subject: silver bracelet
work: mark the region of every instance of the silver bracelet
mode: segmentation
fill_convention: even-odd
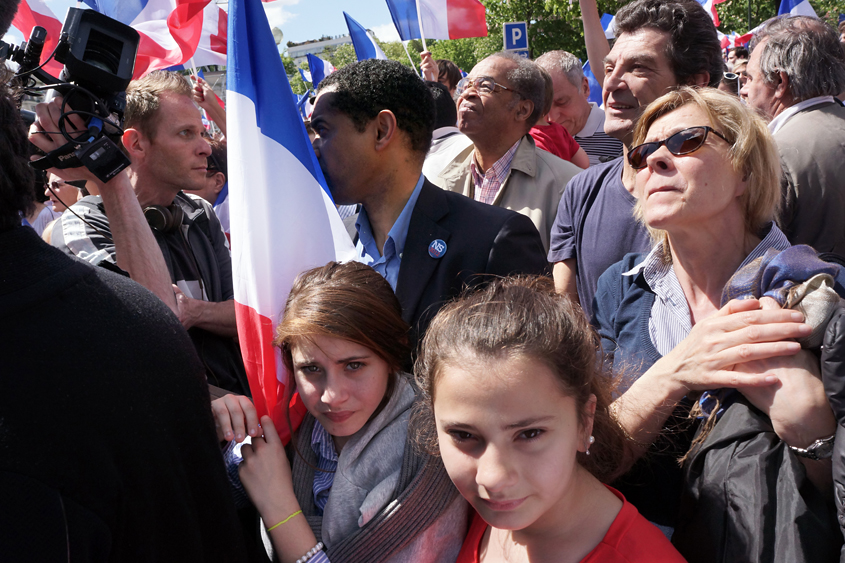
[[[318,544],[307,552],[303,557],[297,559],[296,563],[305,563],[311,559],[319,552],[323,549],[324,545],[322,542],[318,542]]]

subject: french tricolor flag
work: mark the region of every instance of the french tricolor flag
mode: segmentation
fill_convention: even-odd
[[[53,53],[60,37],[62,22],[56,18],[51,9],[41,0],[22,0],[15,15],[12,25],[23,34],[24,40],[28,40],[33,27],[38,26],[45,28],[47,34],[41,58],[41,63]],[[56,77],[58,77],[64,65],[52,60],[43,67],[49,73]]]
[[[716,27],[720,26],[720,22],[716,8],[716,5],[724,2],[727,0],[697,0],[705,9],[710,15]]]
[[[294,102],[294,98],[260,0],[232,0],[229,5],[228,75],[227,91],[229,150],[228,154],[233,276],[239,338],[254,402],[260,416],[269,413],[284,440],[289,435],[282,404],[288,379],[282,364],[279,350],[273,347],[274,329],[280,320],[289,291],[296,276],[306,269],[323,265],[332,260],[345,261],[354,258],[354,248],[331,199],[324,178]],[[291,408],[292,423],[296,427],[304,414],[304,407],[297,401]]]
[[[204,27],[204,13],[211,0],[83,0],[92,8],[102,13],[134,28],[141,36],[135,67],[134,78],[138,78],[152,71],[186,63],[193,57],[200,43]],[[218,35],[220,30],[218,21],[216,28]],[[218,36],[217,44],[219,48],[220,40]],[[219,12],[212,12],[217,15],[219,21]]]
[[[310,71],[310,76],[311,80],[308,81],[312,83],[312,88],[317,89],[320,82],[327,76],[336,70],[335,67],[328,62],[310,53],[306,55]]]
[[[375,40],[367,31],[364,27],[345,12],[343,12],[358,61],[369,59],[382,59],[386,61],[387,57]]]
[[[477,0],[387,0],[387,4],[398,33],[403,41],[424,37],[428,39],[453,39],[475,37],[483,37],[488,35],[485,7]]]
[[[801,15],[805,16],[818,17],[815,11],[808,0],[782,0],[779,6],[778,15],[796,16]]]

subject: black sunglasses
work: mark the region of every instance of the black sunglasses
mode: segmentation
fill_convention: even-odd
[[[702,147],[706,141],[709,131],[713,133],[730,144],[728,140],[719,132],[708,126],[698,126],[688,128],[678,132],[663,140],[644,143],[631,149],[628,154],[628,161],[632,168],[639,170],[645,168],[647,158],[656,152],[661,146],[665,145],[669,152],[676,156],[680,156],[692,153]]]

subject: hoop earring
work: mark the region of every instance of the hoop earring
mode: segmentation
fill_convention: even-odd
[[[591,435],[588,440],[588,445],[585,453],[588,457],[590,454],[589,448],[595,443],[595,437]]]

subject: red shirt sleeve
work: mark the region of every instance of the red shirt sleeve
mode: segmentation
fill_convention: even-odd
[[[572,137],[564,127],[551,121],[548,126],[534,127],[529,131],[535,141],[536,146],[561,158],[568,161],[576,154],[580,147],[576,140]]]

